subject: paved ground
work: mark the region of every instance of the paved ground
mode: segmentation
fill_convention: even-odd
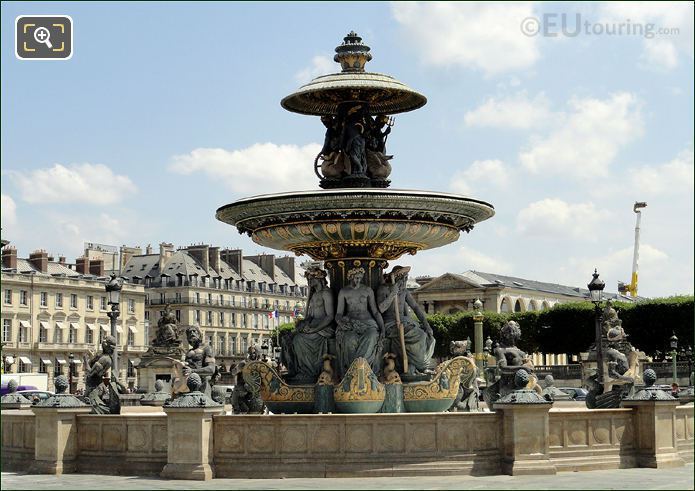
[[[276,479],[217,479],[205,482],[164,480],[156,477],[99,476],[82,474],[70,474],[59,477],[42,475],[31,475],[2,472],[1,484],[2,490],[39,489],[117,489],[140,490],[181,489],[191,490],[204,489],[238,489],[242,490],[265,489],[271,490],[368,489],[390,490],[403,489],[464,489],[468,490],[485,489],[531,489],[535,490],[546,489],[560,490],[569,489],[595,490],[602,489],[634,490],[639,489],[661,489],[694,490],[693,463],[680,468],[663,470],[647,469],[627,469],[608,471],[576,472],[565,472],[552,476],[493,476],[479,477],[457,476],[429,477],[376,478]]]

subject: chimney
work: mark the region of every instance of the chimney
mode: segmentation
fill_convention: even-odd
[[[225,249],[221,251],[221,259],[229,265],[238,274],[243,276],[242,271],[242,251],[239,249]]]
[[[244,258],[251,261],[257,265],[269,276],[274,283],[275,279],[275,274],[274,270],[275,260],[275,256],[271,254],[263,254],[255,256],[248,256]]]
[[[128,247],[123,244],[120,248],[120,262],[119,271],[123,270],[125,266],[133,256],[140,255],[143,253],[140,247]]]
[[[209,245],[200,245],[196,246],[190,246],[185,249],[201,266],[206,273],[208,272],[209,268]]]
[[[16,248],[12,246],[8,246],[10,247],[5,247],[2,251],[2,264],[4,268],[17,269],[17,255]]]
[[[83,256],[76,259],[76,271],[81,274],[86,275],[84,274],[89,274],[89,263],[90,263],[88,258]]]
[[[36,269],[42,273],[46,273],[48,269],[48,253],[42,250],[38,250],[31,253],[29,257],[29,261],[32,266]]]
[[[211,268],[220,273],[220,261],[221,257],[220,252],[220,247],[210,247],[208,251],[209,260],[209,264]]]
[[[98,260],[93,260],[89,262],[89,270],[90,274],[100,277],[104,277],[104,262],[103,258]]]
[[[289,276],[292,282],[296,283],[295,270],[295,261],[294,257],[290,256],[284,256],[286,257],[277,258],[274,263],[286,274]]]
[[[153,250],[150,244],[149,243],[146,247],[146,255],[151,255],[153,252]]]
[[[163,271],[164,267],[168,261],[174,254],[174,247],[172,243],[161,242],[159,245],[159,269],[160,273]]]
[[[59,256],[58,261],[58,263],[64,266],[65,264],[66,266],[66,260],[65,256]]]

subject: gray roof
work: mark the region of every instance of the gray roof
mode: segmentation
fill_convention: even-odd
[[[29,260],[20,258],[17,258],[17,263],[16,272],[18,273],[44,275],[48,276],[53,275],[64,275],[70,277],[92,277],[97,278],[92,275],[83,275],[71,269],[64,265],[57,262],[48,262],[46,274],[41,272],[33,266]],[[7,268],[3,268],[3,270],[10,270]]]
[[[533,280],[490,273],[480,272],[471,270],[457,275],[482,287],[503,287],[544,292],[561,295],[583,298],[588,298],[589,292],[588,288],[572,287],[554,283],[550,283]],[[615,293],[604,292],[604,297],[628,301],[634,301],[632,297],[627,296]]]

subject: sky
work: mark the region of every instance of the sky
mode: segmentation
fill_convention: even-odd
[[[429,98],[423,109],[399,115],[388,141],[388,153],[394,155],[391,187],[456,193],[492,203],[497,213],[451,245],[391,262],[413,266],[412,276],[474,270],[575,286],[586,286],[595,267],[611,292],[631,276],[635,220],[634,201],[647,201],[641,220],[639,295],[651,297],[693,293],[694,220],[693,213],[693,3],[381,3],[2,2],[1,11],[1,149],[2,237],[16,245],[20,258],[39,248],[72,260],[82,254],[84,242],[144,247],[170,241],[179,247],[199,243],[242,248],[247,254],[269,252],[214,217],[218,207],[250,195],[319,188],[312,166],[325,132],[318,118],[286,112],[279,101],[315,76],[339,71],[332,52],[350,30],[355,30],[373,50],[368,70],[390,74]],[[22,61],[14,56],[14,22],[17,15],[68,14],[74,21],[74,55],[67,61]]]

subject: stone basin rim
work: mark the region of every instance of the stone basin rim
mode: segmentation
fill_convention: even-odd
[[[411,198],[423,197],[424,198],[440,198],[473,203],[489,208],[491,212],[489,218],[494,215],[494,206],[484,201],[460,195],[433,191],[402,189],[390,189],[386,190],[379,188],[335,188],[337,189],[318,190],[298,191],[258,195],[242,198],[238,200],[220,207],[216,211],[216,217],[220,220],[220,213],[229,208],[244,204],[248,204],[263,201],[272,201],[290,198],[322,196],[333,196],[360,195],[369,194],[379,196],[401,196]],[[359,205],[352,206],[348,203],[339,205],[344,208],[359,207]]]

